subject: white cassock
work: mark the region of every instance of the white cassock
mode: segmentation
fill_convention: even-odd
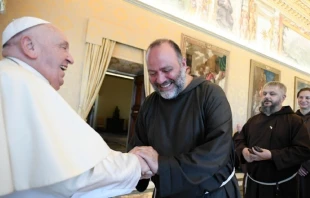
[[[89,197],[93,198],[102,197],[111,197],[132,192],[141,176],[141,168],[137,157],[132,154],[126,154],[111,150],[98,134],[78,115],[50,85],[44,77],[30,66],[14,58],[0,60],[0,197],[12,198],[19,197],[25,198],[44,197]]]

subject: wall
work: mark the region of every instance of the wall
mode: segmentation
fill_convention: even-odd
[[[133,80],[117,77],[106,75],[99,93],[98,105],[97,114],[97,126],[106,128],[106,118],[111,118],[113,115],[116,106],[118,106],[120,113],[120,118],[125,120],[125,124],[128,123],[131,106],[132,93],[133,89]]]
[[[26,15],[30,15],[42,18],[51,22],[62,29],[68,37],[71,43],[70,48],[72,54],[75,58],[75,63],[68,70],[65,79],[65,85],[61,88],[60,93],[69,103],[76,110],[79,103],[79,98],[83,60],[84,56],[87,26],[89,18],[94,18],[98,20],[100,25],[94,30],[95,34],[102,35],[111,35],[120,39],[124,42],[135,47],[145,49],[150,42],[159,37],[165,37],[173,39],[179,44],[181,41],[181,33],[213,44],[230,51],[230,56],[228,61],[229,67],[227,73],[227,96],[233,111],[234,126],[238,123],[243,124],[247,119],[247,106],[249,82],[250,60],[253,59],[273,67],[277,69],[281,70],[281,81],[285,83],[288,89],[287,98],[284,104],[293,106],[294,96],[294,75],[309,81],[308,74],[303,73],[265,58],[229,43],[201,32],[183,26],[122,0],[94,0],[90,1],[78,0],[8,0],[7,13],[4,15],[0,15],[0,31],[2,32],[5,26],[11,19]]]

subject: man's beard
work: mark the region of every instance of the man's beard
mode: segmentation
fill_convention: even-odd
[[[172,90],[166,91],[160,91],[159,87],[158,89],[159,84],[156,83],[152,84],[152,86],[156,92],[160,93],[161,96],[166,99],[172,99],[178,96],[178,95],[183,89],[185,85],[186,77],[186,69],[182,67],[181,68],[179,74],[176,78],[176,80],[168,80],[161,84],[161,85],[174,84],[175,86]]]
[[[273,102],[269,100],[265,99],[261,102],[261,110],[260,108],[261,112],[262,112],[267,115],[270,115],[276,112],[277,111],[277,107],[279,106],[281,102],[280,100]],[[272,105],[268,106],[266,106],[263,104],[267,101],[272,103]]]

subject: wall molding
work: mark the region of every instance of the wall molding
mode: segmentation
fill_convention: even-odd
[[[308,72],[299,68],[300,66],[299,66],[293,63],[288,63],[278,59],[274,57],[263,53],[250,47],[245,44],[241,44],[233,40],[220,35],[196,25],[181,19],[165,12],[146,4],[137,0],[122,0],[124,1],[137,6],[141,8],[163,17],[167,19],[192,29],[203,33],[214,37],[221,40],[238,47],[257,55],[270,60],[274,62],[292,69],[299,72],[306,74],[310,74],[310,67]],[[274,56],[278,56],[280,55],[274,54]]]

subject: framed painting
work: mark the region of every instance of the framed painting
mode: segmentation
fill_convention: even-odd
[[[183,57],[186,57],[186,61],[187,65],[190,69],[190,75],[202,76],[208,80],[219,85],[225,92],[225,84],[227,77],[228,61],[229,51],[223,49],[206,42],[196,39],[186,35],[182,34],[181,43],[181,49]]]
[[[259,109],[261,105],[261,96],[263,87],[267,82],[274,81],[280,81],[280,71],[276,69],[254,60],[251,60],[250,65],[250,80],[249,85],[248,106],[248,118],[249,118],[259,113]]]
[[[297,111],[295,110],[299,109],[298,101],[297,98],[297,94],[299,90],[306,87],[310,87],[310,81],[307,81],[297,77],[295,77],[294,95],[294,110]]]

